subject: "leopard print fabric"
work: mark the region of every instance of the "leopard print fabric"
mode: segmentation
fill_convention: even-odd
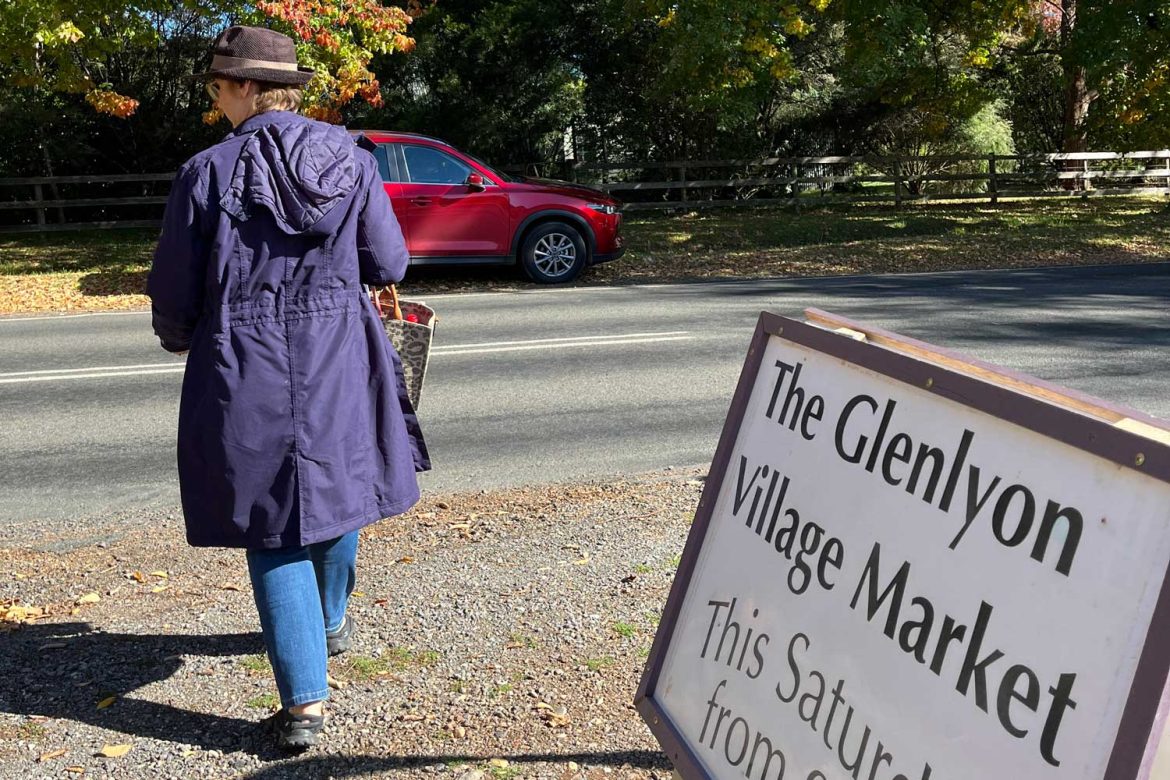
[[[432,309],[418,302],[399,300],[400,306],[404,317],[415,313],[419,322],[411,322],[389,318],[384,319],[384,325],[391,342],[401,359],[408,396],[414,409],[418,409],[433,335],[433,325],[434,313]]]

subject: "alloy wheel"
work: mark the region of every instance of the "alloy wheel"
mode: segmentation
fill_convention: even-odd
[[[561,233],[550,233],[540,238],[534,249],[533,262],[540,271],[550,277],[558,277],[570,272],[576,262],[577,254],[577,249],[570,236]]]

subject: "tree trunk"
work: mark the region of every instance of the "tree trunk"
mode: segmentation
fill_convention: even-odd
[[[1086,120],[1089,108],[1095,95],[1088,88],[1085,68],[1077,64],[1069,51],[1076,24],[1077,0],[1061,0],[1062,13],[1060,31],[1063,71],[1065,84],[1062,151],[1067,153],[1087,151]]]

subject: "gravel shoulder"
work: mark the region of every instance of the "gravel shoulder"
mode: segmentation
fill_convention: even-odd
[[[703,469],[691,468],[601,482],[426,497],[412,512],[366,528],[359,553],[358,585],[350,607],[360,629],[350,653],[331,660],[330,673],[342,685],[332,696],[326,745],[288,759],[271,748],[263,722],[275,700],[241,551],[189,549],[175,513],[121,519],[95,544],[92,528],[34,539],[0,538],[0,653],[7,661],[0,682],[0,778],[81,777],[164,778],[450,777],[454,780],[521,777],[586,778],[670,777],[671,767],[631,704],[702,488]]]

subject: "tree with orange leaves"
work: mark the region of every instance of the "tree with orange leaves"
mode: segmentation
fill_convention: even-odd
[[[298,43],[298,59],[316,71],[316,77],[306,86],[305,105],[308,115],[339,122],[339,108],[358,97],[377,107],[381,101],[378,79],[368,66],[375,55],[412,49],[415,41],[406,34],[412,17],[422,11],[416,0],[405,8],[383,5],[377,0],[279,0],[195,2],[188,0],[138,0],[132,3],[115,0],[22,0],[18,3],[0,4],[0,76],[11,86],[85,95],[86,102],[97,112],[124,119],[134,114],[140,104],[134,95],[122,94],[113,74],[104,72],[103,59],[119,46],[162,47],[167,38],[186,33],[172,12],[202,15],[204,24],[232,22],[272,27],[292,36]],[[218,117],[210,112],[204,119],[213,121]]]

